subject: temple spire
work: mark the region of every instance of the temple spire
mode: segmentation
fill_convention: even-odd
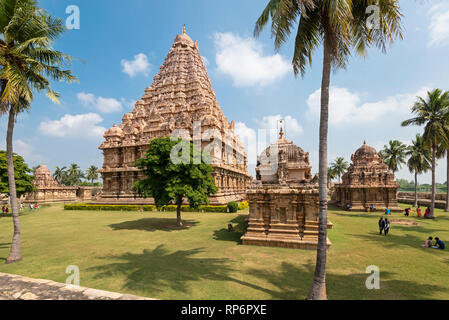
[[[186,27],[184,23],[183,28],[183,29],[182,33],[185,34],[186,34]]]

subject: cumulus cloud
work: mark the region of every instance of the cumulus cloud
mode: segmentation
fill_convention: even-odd
[[[263,86],[268,85],[281,78],[291,71],[291,65],[285,58],[278,54],[272,55],[264,55],[261,44],[252,38],[243,38],[232,33],[215,33],[214,40],[216,52],[216,64],[220,73],[228,75],[233,79],[234,85],[238,87],[257,86]]]
[[[134,60],[130,61],[123,59],[121,60],[122,70],[123,72],[127,74],[132,78],[139,74],[143,74],[143,75],[147,76],[151,66],[146,55],[142,53],[140,53],[135,56],[134,55]]]
[[[111,113],[118,112],[122,111],[123,107],[121,102],[113,98],[95,97],[95,95],[91,93],[86,93],[82,92],[77,94],[78,99],[84,106],[88,107],[92,107],[103,113]]]
[[[59,120],[53,120],[41,122],[39,128],[40,133],[46,136],[61,138],[72,137],[80,137],[97,139],[101,139],[106,129],[99,125],[103,120],[101,116],[95,113],[88,113],[86,114],[74,115],[66,114]]]
[[[362,103],[360,94],[353,92],[346,88],[330,87],[330,99],[329,122],[331,125],[360,124],[372,123],[386,118],[390,119],[396,116],[401,117],[408,115],[411,107],[416,100],[417,96],[425,96],[428,88],[423,87],[415,93],[400,94],[388,97],[382,100],[373,102],[366,102]],[[307,101],[308,108],[307,113],[307,117],[315,119],[319,118],[320,112],[320,104],[321,88],[310,95]]]
[[[429,46],[438,46],[443,45],[449,43],[449,3],[438,3],[431,7],[428,13],[431,21],[428,28],[430,35],[430,39]]]

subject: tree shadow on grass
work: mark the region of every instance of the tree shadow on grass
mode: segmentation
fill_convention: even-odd
[[[168,287],[177,292],[188,293],[192,281],[198,281],[204,279],[216,281],[232,281],[251,288],[267,292],[268,290],[248,282],[232,278],[229,274],[235,270],[229,266],[229,259],[225,258],[196,258],[194,256],[203,252],[203,248],[187,250],[179,250],[175,252],[169,252],[162,244],[153,250],[145,250],[140,254],[126,253],[119,256],[111,256],[100,258],[107,260],[118,260],[118,262],[89,268],[88,271],[100,272],[93,278],[102,279],[106,277],[113,277],[118,274],[126,276],[125,288],[131,290],[153,294],[164,291],[164,288]]]
[[[428,299],[436,292],[447,292],[447,288],[442,287],[435,285],[422,284],[411,281],[395,280],[394,273],[384,272],[381,269],[380,281],[381,290],[368,290],[365,285],[367,278],[371,275],[365,273],[344,275],[327,272],[327,289],[329,299],[347,300],[374,299]],[[305,299],[313,281],[314,269],[314,265],[307,265],[303,267],[298,267],[289,263],[284,262],[278,270],[254,269],[249,270],[249,275],[268,281],[275,289],[270,291],[273,299],[290,300],[294,300]]]
[[[230,221],[233,225],[234,229],[234,231],[230,232],[228,231],[227,227],[219,230],[214,231],[213,239],[215,240],[237,242],[235,243],[241,244],[241,237],[245,234],[247,227],[246,221],[245,221],[248,216],[249,215],[240,215]]]
[[[177,219],[163,218],[146,218],[140,220],[128,221],[122,223],[109,225],[109,227],[115,230],[136,230],[152,232],[157,231],[165,231],[169,232],[172,231],[185,230],[195,226],[199,224],[199,221],[189,220],[183,220],[183,227],[177,227]]]

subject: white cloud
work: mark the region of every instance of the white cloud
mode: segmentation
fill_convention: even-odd
[[[121,102],[113,98],[95,97],[95,94],[81,92],[76,95],[78,99],[84,106],[89,107],[93,107],[99,111],[103,113],[109,113],[118,112],[122,111],[123,107]]]
[[[374,123],[375,121],[394,118],[396,116],[402,117],[408,115],[411,107],[416,100],[416,96],[424,96],[429,88],[422,87],[418,92],[410,94],[400,94],[388,97],[382,100],[374,102],[366,102],[362,104],[360,94],[352,92],[348,88],[331,87],[330,92],[329,115],[329,124],[334,125],[361,124]],[[307,115],[310,118],[318,119],[320,114],[320,104],[321,88],[310,95],[307,101],[308,108]]]
[[[134,55],[134,60],[130,61],[123,59],[121,61],[122,69],[123,67],[122,71],[127,74],[131,77],[134,77],[139,74],[143,74],[147,77],[151,66],[146,55],[142,53],[140,53],[135,56]]]
[[[439,3],[429,8],[428,15],[431,21],[428,29],[430,33],[430,42],[427,44],[430,46],[438,46],[443,45],[449,43],[449,5],[446,3]]]
[[[53,120],[41,122],[39,126],[39,131],[46,136],[62,138],[71,137],[79,137],[101,139],[106,129],[106,128],[97,125],[103,121],[101,116],[95,113],[89,113],[87,114],[73,115],[67,114],[59,120]]]
[[[232,33],[215,33],[214,38],[216,53],[216,60],[218,71],[229,76],[233,79],[234,85],[239,87],[252,86],[264,86],[270,84],[286,75],[291,69],[291,65],[285,58],[278,54],[270,56],[264,56],[261,44],[252,38],[243,38]]]
[[[205,56],[201,56],[202,59],[204,64],[206,67],[209,66],[210,62],[209,61]]]

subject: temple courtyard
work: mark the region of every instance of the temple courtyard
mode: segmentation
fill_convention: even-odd
[[[0,272],[50,280],[64,283],[68,276],[65,272],[68,265],[77,265],[80,269],[80,286],[159,299],[305,299],[313,278],[315,251],[241,245],[240,238],[244,232],[244,221],[248,213],[244,211],[234,214],[212,213],[183,213],[186,229],[176,229],[175,213],[161,213],[64,211],[62,205],[57,204],[40,209],[37,213],[24,212],[21,218],[22,226],[22,255],[25,260],[13,265],[0,264]],[[449,263],[449,252],[420,247],[428,236],[438,236],[447,243],[449,239],[449,215],[438,210],[436,220],[425,220],[414,217],[406,218],[400,213],[394,213],[391,218],[393,222],[389,237],[378,235],[377,222],[381,214],[346,212],[331,206],[329,219],[334,225],[328,236],[332,244],[329,252],[328,267],[328,294],[330,299],[449,299],[449,284],[446,280]],[[3,215],[0,219],[0,259],[4,261],[9,251],[12,228],[11,218]],[[371,265],[379,266],[381,274],[381,290],[366,290],[365,283],[367,277],[366,268]],[[229,234],[226,229],[228,221],[233,221],[236,231]]]

